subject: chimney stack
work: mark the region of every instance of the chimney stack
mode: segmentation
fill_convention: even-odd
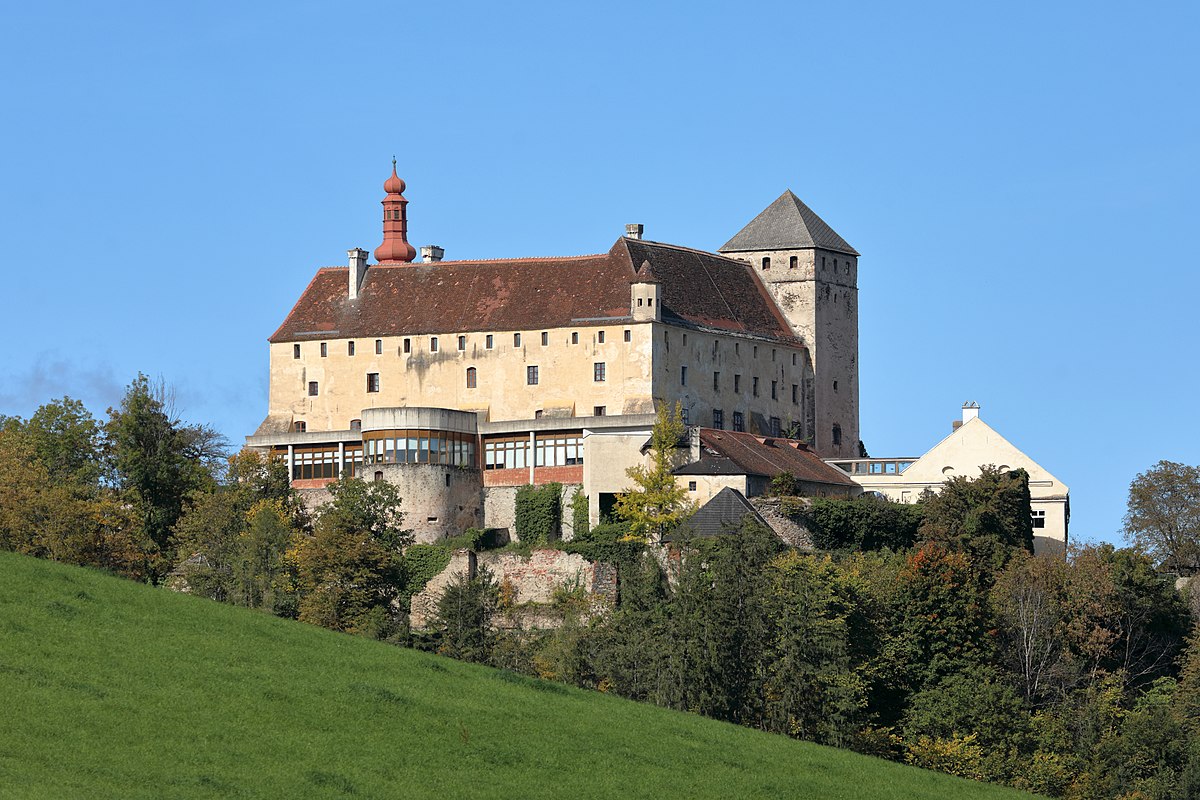
[[[421,251],[422,261],[426,263],[434,263],[442,261],[444,256],[444,249],[436,245],[427,245],[421,247]]]
[[[644,228],[643,224],[637,223],[632,223],[625,226],[626,231],[625,236],[630,239],[639,240],[643,239]]]
[[[969,401],[964,404],[962,410],[962,424],[965,424],[971,420],[979,417],[980,411],[980,407],[978,403],[973,401]]]
[[[367,262],[368,252],[360,248],[355,248],[347,251],[349,262],[348,299],[357,299],[364,278],[368,267]]]

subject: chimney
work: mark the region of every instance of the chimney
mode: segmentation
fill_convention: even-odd
[[[421,247],[421,251],[422,261],[426,263],[434,263],[442,261],[444,256],[444,249],[436,245],[427,245]]]
[[[978,403],[973,401],[969,401],[964,404],[962,410],[962,424],[965,424],[971,420],[979,417],[980,411],[980,407]]]
[[[348,295],[350,299],[357,299],[364,278],[368,268],[367,262],[368,252],[360,248],[355,248],[347,251],[349,262]]]
[[[625,237],[636,240],[641,240],[643,237],[644,228],[643,224],[637,223],[633,223],[625,225]]]

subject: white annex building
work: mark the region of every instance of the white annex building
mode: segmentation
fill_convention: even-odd
[[[1067,546],[1070,511],[1068,487],[1006,439],[980,418],[980,408],[976,402],[963,405],[961,422],[956,420],[952,432],[919,458],[894,458],[828,459],[829,463],[842,469],[867,492],[877,492],[894,501],[916,502],[925,491],[938,491],[947,479],[955,476],[977,477],[985,464],[1005,469],[1023,469],[1029,474],[1035,550],[1039,554],[1061,553]]]

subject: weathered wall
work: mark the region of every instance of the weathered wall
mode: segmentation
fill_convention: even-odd
[[[368,467],[366,471],[368,480],[377,472],[381,472],[384,479],[396,485],[402,499],[405,526],[413,530],[415,542],[434,543],[441,539],[461,534],[467,527],[484,527],[483,506],[483,493],[480,470],[446,465],[410,464],[384,464]]]
[[[814,549],[811,535],[807,528],[799,524],[783,513],[782,508],[782,501],[778,498],[769,498],[762,497],[750,499],[751,504],[764,519],[774,532],[788,545],[804,551],[810,551]]]
[[[513,541],[517,541],[515,526],[515,502],[518,486],[486,486],[483,490],[483,528],[504,528],[508,530]],[[562,486],[562,514],[561,537],[565,540],[571,540],[574,531],[571,518],[570,502],[575,489],[580,487],[579,483],[564,484]]]

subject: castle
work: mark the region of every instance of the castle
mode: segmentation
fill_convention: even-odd
[[[627,468],[641,463],[657,405],[679,403],[693,434],[693,467],[679,478],[708,497],[725,486],[744,488],[769,476],[772,463],[803,474],[813,492],[846,496],[862,492],[844,465],[865,455],[859,436],[857,251],[789,190],[780,196],[715,253],[647,240],[642,225],[629,225],[606,253],[561,257],[452,261],[436,246],[423,246],[420,261],[408,235],[406,187],[394,164],[384,185],[383,240],[369,265],[366,250],[350,249],[347,266],[320,268],[270,340],[269,414],[246,443],[287,461],[296,488],[316,492],[342,475],[395,482],[404,498],[406,519],[420,541],[432,541],[470,527],[511,527],[515,492],[521,485],[557,482],[587,495],[592,525],[610,513],[616,494],[628,488]],[[717,449],[741,452],[741,462]]]

